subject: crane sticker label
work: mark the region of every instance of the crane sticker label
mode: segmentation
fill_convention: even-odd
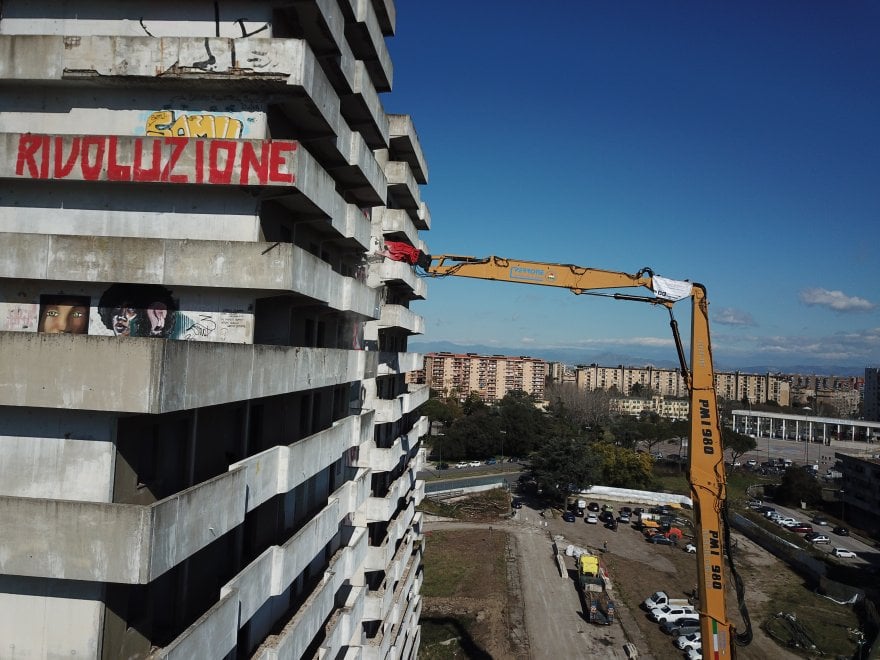
[[[703,450],[705,454],[714,454],[715,449],[714,445],[713,430],[713,426],[709,401],[705,399],[700,399],[699,404],[700,423],[702,427],[702,438]]]
[[[540,283],[546,281],[552,281],[556,279],[553,273],[542,268],[518,266],[510,266],[509,276],[511,280],[516,281],[536,282]]]

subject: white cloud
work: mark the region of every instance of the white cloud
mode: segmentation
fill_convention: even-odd
[[[866,299],[854,296],[848,296],[841,291],[837,290],[831,291],[820,288],[811,288],[801,291],[799,295],[800,301],[809,306],[820,306],[829,308],[838,311],[866,311],[874,309],[876,305]]]
[[[568,343],[559,347],[578,348],[620,346],[632,346],[659,347],[674,346],[674,341],[670,338],[648,337],[628,337],[624,338],[614,337],[605,337],[601,338],[584,339],[572,343]]]
[[[713,316],[713,321],[718,324],[736,326],[755,326],[756,324],[751,314],[745,311],[732,308],[720,308]]]
[[[851,332],[841,332],[819,337],[791,335],[736,337],[724,335],[715,343],[716,347],[723,346],[722,350],[728,357],[737,356],[741,359],[783,359],[788,363],[817,361],[836,362],[842,365],[851,364],[867,364],[876,362],[880,351],[880,327]]]

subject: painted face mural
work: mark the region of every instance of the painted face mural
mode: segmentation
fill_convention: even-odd
[[[118,306],[113,308],[111,315],[112,323],[111,328],[116,336],[131,336],[132,332],[132,326],[134,325],[136,334],[138,311],[128,303],[124,302]]]
[[[72,334],[87,334],[88,329],[90,298],[81,296],[61,296],[47,295],[41,296],[40,313],[37,332]]]
[[[149,325],[149,336],[158,337],[163,335],[169,316],[169,311],[167,307],[163,302],[156,301],[149,304],[146,310],[146,314]]]
[[[99,301],[99,312],[104,325],[117,336],[169,338],[173,332],[177,314],[177,302],[173,299],[169,290],[159,285],[135,285],[115,284],[106,290]]]

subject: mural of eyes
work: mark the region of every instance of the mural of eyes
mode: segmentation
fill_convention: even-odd
[[[88,334],[89,298],[81,296],[46,295],[41,297],[41,307],[38,326],[38,332],[54,334]]]

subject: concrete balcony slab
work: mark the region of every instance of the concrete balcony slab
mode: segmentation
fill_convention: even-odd
[[[0,35],[0,80],[14,80],[20,83],[74,84],[101,80],[104,85],[122,81],[128,86],[147,86],[161,78],[167,87],[174,81],[191,90],[224,89],[228,92],[231,85],[241,90],[277,88],[277,93],[289,95],[281,103],[303,131],[313,134],[335,133],[341,120],[339,98],[305,41],[294,39],[240,39],[192,37],[67,36]]]
[[[412,120],[411,116],[399,114],[389,114],[390,149],[390,156],[392,160],[407,162],[417,183],[428,184],[428,168],[421,145]]]
[[[14,360],[0,360],[0,405],[160,414],[166,412],[191,409],[358,381],[376,376],[379,355],[375,352],[276,346],[205,343],[129,337],[125,338],[37,333],[0,332],[0,354],[17,356]],[[125,369],[109,369],[106,365],[125,365]]]

